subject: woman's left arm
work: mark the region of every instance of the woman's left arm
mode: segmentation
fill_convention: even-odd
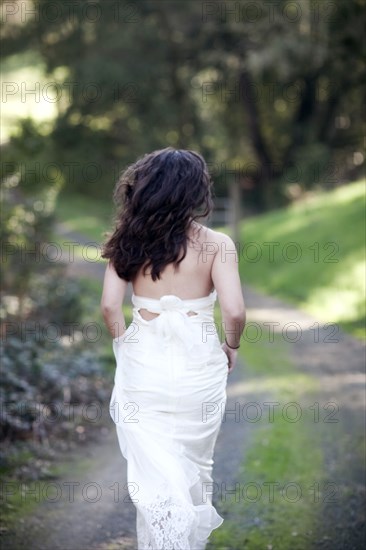
[[[116,338],[123,335],[126,329],[125,320],[122,310],[122,307],[128,282],[120,278],[117,274],[111,261],[109,261],[105,272],[102,296],[100,305],[105,324],[113,338]]]

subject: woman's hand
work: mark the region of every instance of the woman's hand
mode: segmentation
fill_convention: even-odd
[[[228,368],[228,373],[230,374],[235,367],[236,365],[238,350],[236,349],[229,348],[225,342],[222,345],[222,349],[223,349],[227,356],[229,361]]]

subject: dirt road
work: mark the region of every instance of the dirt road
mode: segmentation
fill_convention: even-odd
[[[337,404],[339,423],[324,434],[323,449],[326,459],[327,477],[337,483],[341,497],[334,506],[324,506],[322,521],[324,536],[308,547],[337,550],[362,548],[364,533],[364,469],[362,461],[362,439],[365,429],[364,421],[365,401],[365,345],[332,327],[328,327],[298,309],[272,297],[265,296],[245,286],[244,291],[248,322],[273,323],[276,331],[301,328],[301,338],[288,345],[288,350],[297,369],[321,381],[317,397],[320,404],[331,402]],[[111,427],[104,440],[80,451],[65,477],[57,481],[62,493],[54,502],[44,502],[30,515],[23,518],[15,532],[5,534],[2,538],[2,549],[61,550],[136,550],[135,525],[135,509],[129,499],[126,487],[126,464],[120,453],[112,420]],[[247,422],[238,422],[230,415],[225,418],[216,446],[213,479],[218,483],[224,481],[229,485],[234,483],[257,426]],[[246,364],[239,364],[229,377],[227,410],[233,408],[235,402],[243,403],[253,400],[263,402],[267,396],[246,387]],[[104,271],[103,265],[94,266],[91,274],[90,266],[81,262],[71,265],[72,274],[89,274],[100,280]],[[74,494],[69,495],[73,483]]]

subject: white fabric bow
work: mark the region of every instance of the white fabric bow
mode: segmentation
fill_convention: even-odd
[[[159,314],[156,318],[150,321],[156,332],[164,341],[169,341],[173,336],[180,340],[188,351],[191,350],[194,345],[202,343],[202,317],[200,316],[201,324],[193,320],[201,311],[212,315],[213,306],[217,296],[215,288],[209,295],[201,298],[184,300],[175,295],[165,295],[158,299],[132,295],[132,302],[135,309],[145,308],[150,312]],[[197,314],[190,316],[186,314],[191,311]],[[201,330],[198,330],[197,324],[201,325]]]
[[[172,336],[173,335],[180,339],[188,351],[196,344],[201,342],[201,335],[199,331],[195,330],[187,313],[189,310],[181,299],[174,295],[165,295],[159,299],[160,309],[160,311],[153,311],[156,313],[160,313],[155,322],[156,331],[165,341],[169,341]]]

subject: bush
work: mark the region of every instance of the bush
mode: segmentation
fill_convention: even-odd
[[[84,414],[83,407],[97,402],[99,407],[108,398],[110,381],[106,380],[101,363],[93,350],[85,349],[84,344],[65,345],[66,339],[52,344],[38,341],[36,336],[24,339],[19,336],[14,336],[1,343],[0,349],[3,359],[3,373],[0,394],[1,415],[0,420],[0,437],[3,441],[12,442],[18,439],[30,439],[43,443],[51,438],[63,436],[82,421],[87,424],[95,418]]]
[[[24,185],[22,174],[15,168],[12,173],[5,173],[1,195],[3,219],[1,238],[4,271],[1,291],[0,328],[2,339],[0,346],[3,369],[0,390],[0,438],[4,444],[0,462],[7,470],[15,464],[15,475],[37,477],[41,456],[52,454],[58,448],[65,448],[98,434],[105,418],[109,419],[108,408],[102,407],[110,395],[111,377],[106,377],[98,353],[79,338],[80,333],[70,331],[70,326],[81,321],[83,316],[82,289],[79,281],[67,276],[67,265],[53,260],[42,253],[42,247],[48,243],[53,227],[55,202],[59,188],[58,181],[51,185],[36,185],[34,195]],[[30,136],[28,145],[33,143]]]

